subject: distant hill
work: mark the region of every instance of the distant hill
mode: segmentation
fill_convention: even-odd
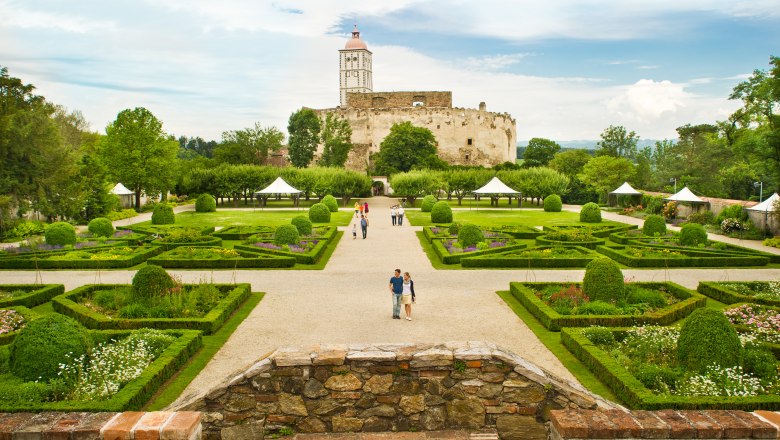
[[[592,153],[596,149],[596,145],[600,140],[570,140],[564,141],[556,140],[555,142],[562,146],[563,151],[573,149],[583,149],[588,150]],[[522,141],[518,141],[517,146],[517,155],[518,159],[521,159],[529,141],[527,139]],[[639,149],[641,149],[647,146],[654,146],[657,141],[656,139],[639,139],[637,145]]]

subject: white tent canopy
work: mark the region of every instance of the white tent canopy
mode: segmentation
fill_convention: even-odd
[[[259,191],[255,192],[255,194],[300,194],[302,191],[295,188],[290,185],[281,177],[277,177],[277,179],[265,188]]]
[[[118,183],[109,191],[113,194],[118,195],[134,195],[135,193],[129,189],[125,187],[122,183]]]
[[[708,203],[698,197],[686,186],[681,190],[675,194],[664,199],[666,200],[671,201],[687,202],[696,203]]]
[[[610,193],[610,194],[619,195],[643,195],[632,187],[628,182],[624,182],[622,185],[615,190],[611,192]]]
[[[774,202],[780,199],[780,195],[775,193],[764,201],[758,204],[746,209],[751,211],[770,212],[774,210]]]
[[[497,177],[493,177],[489,182],[482,187],[472,192],[476,194],[499,195],[517,195],[521,193],[509,187],[505,184]]]

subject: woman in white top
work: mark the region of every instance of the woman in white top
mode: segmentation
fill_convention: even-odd
[[[396,211],[396,207],[395,205],[391,207],[390,212],[391,213],[392,225],[395,226],[396,224],[396,215],[397,215]]]
[[[403,278],[401,303],[404,304],[406,316],[406,320],[412,321],[411,314],[411,310],[412,304],[415,300],[414,284],[410,277],[409,272],[405,272]]]
[[[403,222],[404,214],[405,212],[403,207],[399,207],[396,213],[397,217],[397,222],[398,226],[402,226]]]

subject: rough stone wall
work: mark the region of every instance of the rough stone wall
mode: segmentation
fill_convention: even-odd
[[[610,407],[614,406],[585,391],[557,378],[520,357],[486,343],[472,343],[359,345],[353,346],[320,346],[309,349],[282,349],[214,389],[189,399],[177,408],[203,411],[204,436],[210,439],[235,438],[237,430],[246,435],[273,431],[288,425],[298,432],[423,431],[457,428],[477,429],[494,426],[507,439],[547,439],[546,421],[552,409]]]
[[[412,107],[415,102],[422,102],[424,107],[441,107],[452,108],[452,92],[448,91],[411,91],[407,92],[379,92],[357,93],[347,93],[347,107],[365,109],[378,108],[382,109],[387,108],[391,108]]]

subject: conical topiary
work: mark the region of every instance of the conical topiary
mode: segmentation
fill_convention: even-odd
[[[723,367],[731,367],[739,364],[741,351],[741,344],[736,331],[722,311],[709,308],[698,308],[683,323],[678,340],[677,353],[679,362],[690,372],[704,373],[707,367],[714,364]]]
[[[583,281],[583,293],[592,301],[598,300],[611,303],[622,301],[626,296],[623,275],[617,263],[608,258],[597,258],[592,261],[586,266],[585,275]]]

